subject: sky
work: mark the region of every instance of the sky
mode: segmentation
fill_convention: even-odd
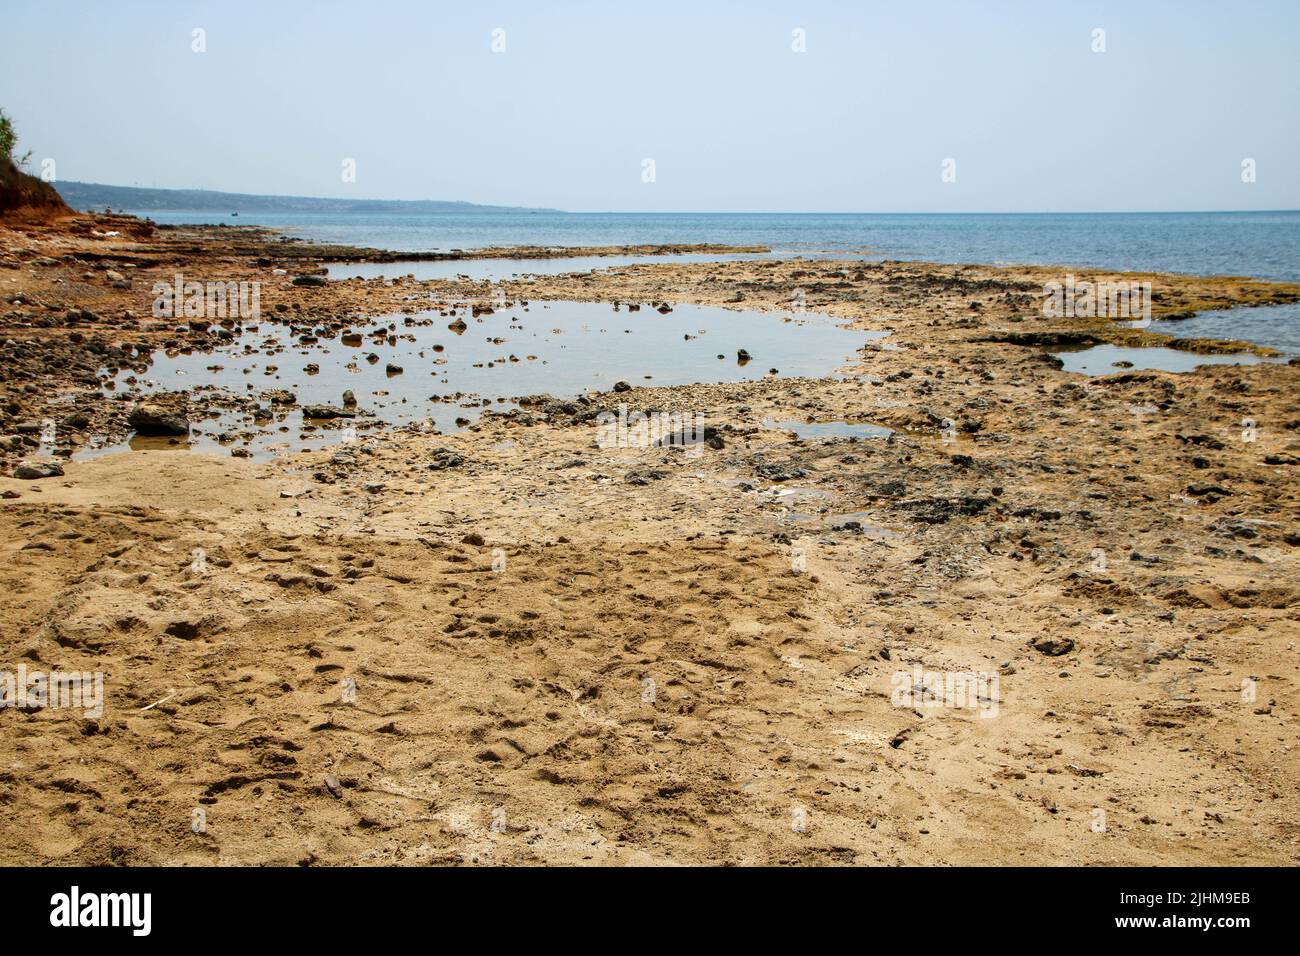
[[[586,211],[957,212],[1300,209],[1300,3],[1295,0],[1072,2],[869,0],[812,3],[714,0],[632,2],[472,2],[240,0],[49,0],[5,4],[0,39],[0,105],[13,119],[34,173],[49,168],[57,179],[169,188],[357,198],[457,200]]]

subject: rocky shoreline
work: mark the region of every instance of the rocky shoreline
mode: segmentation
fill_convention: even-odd
[[[1048,348],[1103,343],[1233,352],[1242,343],[1168,339],[1105,319],[1044,318],[1041,290],[1064,269],[781,259],[659,263],[501,283],[415,279],[294,282],[339,258],[378,261],[375,250],[324,249],[252,228],[153,228],[124,216],[0,229],[0,432],[6,468],[42,464],[41,421],[56,422],[55,475],[0,479],[4,543],[1,666],[105,672],[105,715],[84,720],[54,708],[2,709],[5,863],[480,863],[484,862],[1294,864],[1300,856],[1295,823],[1300,424],[1300,366],[1283,362],[1172,373],[1125,370],[1094,378],[1063,372]],[[207,414],[200,397],[179,395],[153,409],[102,386],[101,369],[143,371],[155,350],[205,352],[236,334],[240,321],[160,322],[150,315],[151,286],[180,272],[197,280],[260,282],[261,318],[318,341],[436,305],[471,321],[496,298],[790,310],[791,303],[889,337],[865,343],[849,375],[530,397],[455,434],[368,430],[347,445],[257,463],[226,455],[149,451],[67,462],[90,438]],[[1082,280],[1151,281],[1155,316],[1300,300],[1300,286],[1237,279],[1074,271]],[[712,431],[700,455],[662,447],[598,448],[595,417],[618,408],[700,412]],[[918,673],[997,675],[997,712],[899,702],[897,676]],[[889,437],[799,439],[791,423],[884,425]],[[190,831],[193,808],[204,808],[207,831]],[[270,387],[251,400],[277,415]]]

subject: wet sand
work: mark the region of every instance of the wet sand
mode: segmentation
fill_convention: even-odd
[[[797,289],[808,309],[890,337],[866,341],[848,377],[786,378],[535,398],[453,434],[365,431],[346,445],[259,462],[225,455],[151,450],[65,463],[62,477],[0,480],[0,589],[0,669],[104,671],[106,703],[98,719],[61,709],[0,709],[3,863],[361,864],[365,863],[1288,864],[1299,859],[1296,735],[1300,367],[1284,363],[1086,376],[1062,371],[1051,349],[1102,344],[1231,352],[1241,345],[1168,340],[1104,320],[1043,319],[1038,301],[1061,269],[784,260],[654,264],[496,285],[510,299],[723,306],[788,313]],[[262,321],[331,332],[437,301],[471,309],[495,294],[487,283],[348,280],[316,287],[291,284],[317,267],[310,248],[251,230],[173,230],[131,239],[125,220],[0,233],[6,465],[33,457],[31,422],[57,415],[65,455],[94,435],[124,434],[130,402],[100,391],[99,366],[145,362],[131,346],[210,348],[218,334],[151,327],[149,285],[172,277],[261,281]],[[619,407],[702,412],[717,440],[697,454],[662,447],[598,448],[595,415]],[[1156,316],[1300,299],[1300,288],[1238,279],[1153,276]],[[996,708],[899,705],[897,676],[923,672],[997,674]],[[787,422],[872,424],[892,434],[796,438]]]

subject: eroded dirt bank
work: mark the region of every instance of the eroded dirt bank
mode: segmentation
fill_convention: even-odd
[[[1042,319],[1041,286],[1063,270],[816,262],[667,263],[500,285],[498,295],[643,304],[685,302],[780,309],[801,289],[807,307],[892,336],[863,350],[853,377],[646,389],[534,404],[453,435],[390,432],[268,463],[185,452],[142,452],[67,463],[62,477],[0,480],[0,574],[0,669],[103,671],[106,701],[98,719],[64,709],[0,709],[0,859],[9,863],[1134,863],[1294,863],[1299,857],[1296,739],[1299,367],[1283,364],[1085,377],[1060,372],[1038,344],[1144,338],[1104,322]],[[124,427],[128,400],[100,392],[99,366],[141,360],[120,346],[207,347],[220,333],[151,326],[149,284],[180,269],[199,280],[258,279],[264,314],[320,336],[435,303],[485,303],[487,283],[382,281],[292,285],[311,259],[242,236],[237,247],[203,230],[129,237],[129,221],[4,233],[5,440],[10,465],[34,452],[25,423],[49,414],[57,393],[71,391],[65,452],[93,431]],[[720,440],[697,456],[664,448],[598,449],[592,412],[617,406],[702,412]],[[997,675],[997,708],[898,706],[896,675],[922,671]],[[1153,276],[1157,313],[1297,297],[1294,286]],[[764,421],[873,422],[898,429],[890,439],[802,441]]]

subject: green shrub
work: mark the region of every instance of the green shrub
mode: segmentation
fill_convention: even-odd
[[[8,159],[18,166],[26,165],[31,155],[30,151],[20,156],[15,154],[18,139],[11,120],[4,110],[0,107],[0,155]]]

